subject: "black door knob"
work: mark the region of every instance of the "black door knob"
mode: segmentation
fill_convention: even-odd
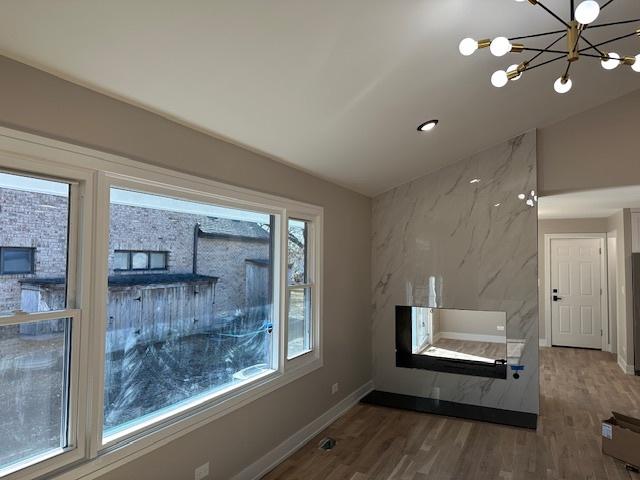
[[[562,298],[557,296],[558,295],[553,295],[553,301],[557,301],[562,300]]]

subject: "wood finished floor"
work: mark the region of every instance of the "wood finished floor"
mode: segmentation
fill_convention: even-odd
[[[542,348],[541,353],[541,411],[537,431],[509,427],[368,405],[358,404],[295,454],[264,478],[270,480],[282,479],[363,480],[393,479],[402,480],[495,479],[499,480],[582,479],[639,479],[638,475],[627,472],[623,463],[601,454],[600,421],[609,416],[612,409],[640,418],[640,377],[624,375],[615,362],[614,356],[605,352],[563,348]],[[325,435],[337,439],[337,446],[331,451],[318,450],[318,443]]]
[[[484,357],[490,359],[504,359],[507,355],[507,349],[506,342],[501,344],[499,343],[472,341],[467,341],[451,339],[442,339],[442,338],[433,344],[434,347],[475,356]]]

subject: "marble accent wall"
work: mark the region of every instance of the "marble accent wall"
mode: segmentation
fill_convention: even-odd
[[[379,390],[538,414],[538,394],[537,208],[529,206],[517,195],[536,191],[536,140],[534,130],[476,155],[396,188],[375,198],[373,202],[373,344],[375,389]],[[507,312],[508,361],[525,365],[520,378],[494,379],[395,367],[395,305],[411,305]]]

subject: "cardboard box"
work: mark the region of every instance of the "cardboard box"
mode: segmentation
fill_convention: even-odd
[[[620,414],[616,412],[612,412],[612,417],[602,422],[602,452],[620,460],[633,467],[640,468],[640,420]]]

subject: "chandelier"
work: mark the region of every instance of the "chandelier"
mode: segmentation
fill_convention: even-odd
[[[497,37],[492,40],[488,39],[476,40],[467,37],[459,43],[459,52],[466,57],[472,54],[478,49],[488,48],[494,56],[501,57],[510,52],[516,53],[533,52],[531,58],[510,66],[505,70],[498,70],[491,75],[491,84],[499,88],[504,86],[510,81],[517,81],[524,72],[565,59],[567,64],[563,74],[554,82],[554,90],[559,93],[566,93],[572,88],[572,81],[569,74],[571,65],[582,57],[599,59],[604,69],[611,70],[621,65],[627,65],[636,72],[640,72],[640,54],[635,56],[622,56],[618,53],[609,50],[608,45],[616,41],[633,36],[640,36],[640,29],[593,45],[584,34],[591,30],[624,24],[640,22],[640,19],[618,21],[593,25],[601,11],[614,1],[609,0],[601,6],[594,0],[584,0],[575,8],[574,0],[570,0],[570,20],[566,21],[538,0],[526,0],[534,6],[538,6],[563,25],[564,29],[509,38]],[[516,42],[528,39],[559,35],[544,48],[532,48]],[[564,39],[566,43],[566,51],[554,47]],[[555,54],[553,58],[539,58],[545,54]],[[525,0],[515,0],[520,3]]]

